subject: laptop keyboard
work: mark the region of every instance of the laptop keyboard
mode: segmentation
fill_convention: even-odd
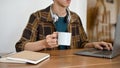
[[[102,51],[98,51],[93,54],[99,54],[106,55],[110,55],[112,52],[113,51],[103,50]]]

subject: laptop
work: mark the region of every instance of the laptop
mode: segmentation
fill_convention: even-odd
[[[113,50],[112,51],[104,50],[100,50],[93,48],[91,48],[83,50],[76,52],[74,53],[77,55],[91,56],[98,57],[111,58],[112,58],[119,55],[120,53],[120,13],[118,16],[116,25],[115,30],[115,35],[113,43]]]

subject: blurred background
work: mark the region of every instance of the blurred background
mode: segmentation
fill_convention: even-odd
[[[117,21],[118,9],[119,11],[118,7],[119,9],[118,5],[119,7],[119,0],[88,0],[87,5],[87,31],[88,37],[90,41],[103,41],[110,42],[112,43],[114,39],[115,28]]]

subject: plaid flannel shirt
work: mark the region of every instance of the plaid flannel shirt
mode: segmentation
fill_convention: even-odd
[[[51,34],[56,31],[56,29],[54,25],[53,20],[51,16],[50,10],[50,6],[42,10],[40,10],[32,14],[31,15],[27,25],[23,32],[22,36],[18,42],[16,43],[15,48],[16,46],[16,51],[18,52],[24,50],[24,45],[29,42],[33,42],[38,41],[44,39],[45,39],[46,35]],[[70,12],[71,18],[69,23],[68,21],[68,24],[67,31],[72,33],[72,38],[70,48],[83,48],[86,43],[88,43],[87,35],[86,35],[84,30],[79,16],[75,13],[71,11]],[[50,50],[54,50],[59,48],[51,48],[53,49],[48,49]],[[42,49],[45,50],[49,50],[47,49]]]

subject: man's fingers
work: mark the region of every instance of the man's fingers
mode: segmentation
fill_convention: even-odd
[[[112,50],[112,44],[110,43],[102,42],[100,44],[102,48],[103,46],[103,49]]]
[[[48,49],[49,48],[57,47],[58,46],[57,42],[56,35],[54,32],[53,34],[49,35],[46,36],[46,41],[48,45]]]
[[[102,49],[104,48],[99,45],[95,45],[95,48],[102,50],[104,50]]]
[[[103,42],[102,43],[103,50],[104,49],[110,50],[110,48],[108,44],[109,43]]]
[[[57,39],[57,32],[53,32],[55,33],[51,34],[52,38],[55,39],[53,38]]]
[[[111,43],[108,43],[108,44],[110,48],[110,50],[113,50],[113,47]]]
[[[113,48],[111,43],[101,42],[95,42],[94,45],[95,48],[103,50],[103,49],[112,50]]]

